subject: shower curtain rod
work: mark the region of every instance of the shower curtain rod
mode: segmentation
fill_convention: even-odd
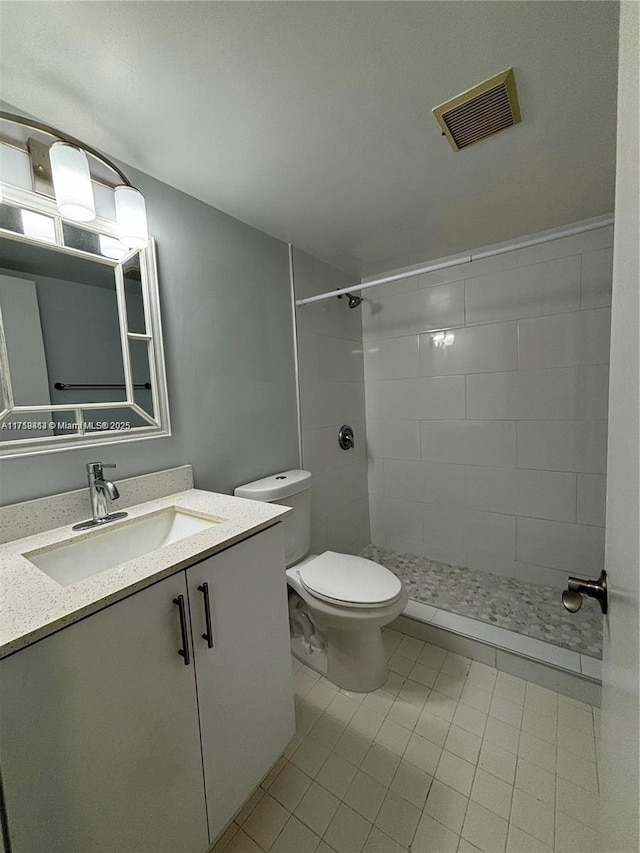
[[[614,217],[610,216],[599,221],[576,226],[559,231],[551,235],[543,236],[526,240],[503,247],[468,254],[449,261],[429,264],[416,269],[353,285],[339,289],[298,300],[294,303],[299,306],[324,300],[333,297],[337,297],[355,291],[362,291],[372,287],[409,278],[429,272],[440,270],[466,263],[507,253],[520,249],[556,240],[608,226],[614,224]]]

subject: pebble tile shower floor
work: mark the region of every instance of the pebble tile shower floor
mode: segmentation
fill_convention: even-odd
[[[382,690],[358,695],[340,689],[294,659],[297,732],[286,751],[214,847],[213,853],[475,853],[595,853],[601,849],[597,834],[598,792],[599,710],[474,661],[388,629],[383,633],[387,653],[406,675],[393,672]]]
[[[562,606],[558,588],[528,584],[520,580],[451,565],[408,554],[399,554],[370,544],[360,555],[383,565],[399,577],[406,585],[411,599],[519,633],[554,645],[597,658],[602,658],[602,616],[598,603],[585,597],[582,607],[578,613],[570,614]]]

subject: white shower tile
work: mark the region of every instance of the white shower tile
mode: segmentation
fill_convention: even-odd
[[[431,329],[445,328],[464,324],[464,282],[458,281],[411,292],[377,299],[375,305],[377,321],[376,336],[383,338],[416,334]]]
[[[378,547],[386,547],[386,543],[384,499],[374,495],[370,495],[369,502],[371,542]]]
[[[416,420],[388,420],[372,419],[367,421],[367,450],[370,457],[390,459],[420,459],[420,423]]]
[[[408,378],[418,376],[418,335],[403,337],[379,339],[367,343],[364,348],[364,361],[365,379],[370,380],[382,380],[398,378]]]
[[[441,333],[423,334],[419,336],[420,346],[420,373],[424,375],[436,375],[459,374],[515,370],[518,364],[517,323],[510,322],[455,329],[447,333],[443,342]]]
[[[579,392],[579,417],[586,419],[608,419],[608,395],[609,369],[608,365],[580,367]]]
[[[425,273],[415,277],[414,280],[418,288],[432,287],[449,282],[459,281],[463,281],[467,273],[469,268],[467,263],[462,263],[450,267]]]
[[[323,471],[324,461],[324,431],[321,429],[304,429],[302,433],[303,457],[303,464],[306,469],[315,472]]]
[[[410,539],[423,540],[422,505],[411,501],[385,499],[377,502],[378,521],[382,526],[386,535],[396,537],[405,537]]]
[[[384,469],[383,460],[372,456],[367,460],[368,487],[369,495],[374,495],[383,496],[384,492],[383,475]]]
[[[517,529],[517,558],[524,561],[552,567],[565,571],[576,572],[582,575],[600,571],[604,557],[604,529],[596,527],[527,518],[518,518]]]
[[[466,380],[467,400],[467,417],[472,420],[511,419],[558,420],[575,418],[577,414],[578,394],[576,369],[572,368],[556,368],[556,369],[469,375]]]
[[[424,538],[427,554],[434,560],[433,553],[451,553],[458,559],[466,559],[466,546],[462,532],[464,525],[465,510],[460,508],[431,505],[427,505],[423,507],[424,517]]]
[[[363,357],[362,346],[360,342],[346,339],[331,335],[308,332],[299,336],[298,341],[298,351],[300,375],[306,380],[313,379],[336,381],[344,381],[363,380]]]
[[[598,681],[602,681],[602,661],[583,654],[580,656],[581,660],[581,670],[584,675]]]
[[[421,377],[413,379],[403,379],[379,381],[367,382],[367,418],[374,418],[407,420],[452,419],[465,418],[465,376],[447,376],[445,377]]]
[[[390,535],[386,537],[386,547],[390,550],[402,554],[408,554],[421,557],[426,556],[424,542],[420,540],[412,539],[405,537],[398,537]]]
[[[455,632],[491,645],[550,663],[555,666],[580,673],[580,657],[578,653],[549,644],[533,638],[486,623],[439,609],[431,621],[433,625],[449,629]],[[525,678],[525,674],[513,673],[519,677]]]
[[[469,264],[465,265],[465,279],[470,279],[495,273],[513,268],[521,265],[519,259],[519,250],[514,250],[498,255],[474,260]]]
[[[409,460],[384,460],[384,492],[386,497],[460,506],[466,506],[467,472],[466,466],[420,462]]]
[[[468,506],[495,512],[565,521],[576,521],[576,475],[569,473],[527,470],[511,468],[471,467],[468,473]]]
[[[606,308],[596,309],[525,320],[521,320],[518,325],[518,368],[523,369],[542,369],[546,368],[609,363],[610,331],[610,310]]]
[[[582,257],[582,289],[581,308],[586,309],[611,305],[613,261],[613,248],[604,248],[596,251],[585,253]]]
[[[315,378],[306,379],[302,378],[300,384],[301,407],[302,413],[302,425],[305,430],[322,428],[339,422],[343,415],[342,406],[342,383]]]
[[[559,589],[564,589],[566,585],[566,574],[553,568],[545,567],[497,556],[479,551],[469,550],[467,564],[468,568],[489,572],[504,577],[512,577],[528,583],[553,587]]]
[[[335,425],[344,423],[345,421],[351,423],[362,420],[365,412],[365,385],[363,381],[344,381],[337,384],[340,386],[336,389],[338,394],[338,401],[340,409],[340,416],[331,423]]]
[[[519,467],[592,473],[604,473],[606,469],[607,439],[607,420],[581,421],[571,420],[569,421],[522,421],[517,424],[517,463]]]
[[[577,664],[571,668],[552,660],[543,662],[512,654],[508,651],[497,650],[497,662],[501,669],[545,687],[551,690],[580,697],[595,704],[600,703],[601,686],[585,681],[579,674],[579,654],[577,658]],[[549,729],[549,719],[526,707],[523,718],[523,729],[536,737],[554,743],[556,738],[556,727],[555,720],[551,720],[551,725]],[[552,651],[567,651],[545,644]],[[568,652],[575,660],[576,652]],[[552,663],[551,668],[545,663]]]
[[[595,250],[613,244],[613,226],[609,225],[596,228],[590,231],[544,242],[537,245],[519,250],[520,263],[524,265],[537,263],[551,259],[578,254]]]
[[[480,550],[509,557],[515,557],[515,517],[455,507],[439,506],[435,504],[424,504],[424,542],[437,548],[448,548],[457,553],[471,549]]]
[[[379,285],[372,289],[365,291],[365,298],[375,300],[380,298],[396,296],[403,293],[414,291],[418,289],[417,276],[410,276],[410,277]],[[408,272],[418,267],[408,267],[400,269],[387,271],[386,275],[390,276],[399,273]],[[372,276],[362,279],[362,283],[366,283],[379,277],[380,276]],[[442,279],[439,283],[444,283],[450,279]]]
[[[598,474],[581,474],[577,474],[577,521],[581,524],[604,526],[606,510],[606,476]]]
[[[475,421],[460,420],[456,421],[424,421],[420,423],[422,459],[426,461],[449,462],[460,464],[505,466],[515,464],[516,456],[516,424],[512,422],[498,421]]]
[[[466,523],[465,540],[468,550],[478,550],[504,557],[516,557],[516,532],[515,517],[496,513],[484,512],[468,509],[465,518]]]
[[[558,259],[466,280],[466,324],[486,323],[572,311],[580,309],[581,258],[577,256]]]
[[[437,609],[429,605],[410,599],[407,604],[403,612],[404,615],[418,620],[422,622],[431,622],[436,613]]]

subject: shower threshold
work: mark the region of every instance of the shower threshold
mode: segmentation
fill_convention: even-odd
[[[369,544],[362,552],[362,556],[384,565],[404,582],[411,597],[402,615],[432,626],[595,681],[601,681],[602,635],[602,617],[599,604],[587,598],[578,614],[570,614],[562,607],[559,588],[530,584],[513,578],[451,565],[410,554],[401,554]]]

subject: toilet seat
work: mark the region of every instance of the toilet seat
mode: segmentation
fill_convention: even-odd
[[[345,607],[364,608],[381,607],[396,602],[402,594],[402,582],[385,567],[364,558],[327,551],[321,555],[304,563],[297,571],[302,585],[310,594],[322,600]]]

